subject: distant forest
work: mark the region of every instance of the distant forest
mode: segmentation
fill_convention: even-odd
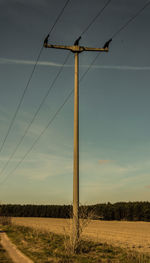
[[[93,219],[102,220],[116,220],[139,221],[150,221],[150,202],[120,202],[112,204],[110,203],[92,205],[86,206],[81,206],[80,208],[82,217],[87,217],[89,213],[90,213],[94,214]],[[39,217],[60,218],[70,218],[72,213],[72,206],[70,205],[25,205],[5,204],[7,205],[2,204],[1,206],[0,204],[0,215],[2,216],[19,217]]]

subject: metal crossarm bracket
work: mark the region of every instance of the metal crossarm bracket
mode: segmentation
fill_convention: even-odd
[[[80,46],[75,45],[71,46],[57,45],[53,45],[45,43],[44,42],[44,47],[47,48],[63,49],[72,51],[74,53],[80,53],[84,51],[95,51],[104,52],[108,52],[108,47],[104,48],[95,48]]]

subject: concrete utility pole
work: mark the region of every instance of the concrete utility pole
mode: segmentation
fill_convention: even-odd
[[[105,43],[104,47],[102,48],[95,48],[80,46],[78,45],[81,38],[80,36],[75,42],[73,46],[55,45],[48,44],[48,40],[49,34],[45,39],[44,43],[44,47],[46,48],[50,48],[61,49],[69,50],[75,54],[75,77],[74,98],[74,161],[73,182],[73,232],[74,244],[79,238],[79,77],[78,79],[79,73],[79,53],[83,52],[84,51],[93,51],[104,52],[108,52],[108,48],[109,44],[112,40],[111,39]]]

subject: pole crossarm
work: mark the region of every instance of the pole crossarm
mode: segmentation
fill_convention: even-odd
[[[45,43],[44,42],[44,46],[45,48],[49,48],[62,49],[69,50],[74,53],[80,53],[84,51],[95,51],[104,52],[108,52],[108,47],[104,48],[94,48],[81,46],[75,45],[71,46],[61,45],[53,45]]]
[[[83,51],[97,51],[104,52],[108,52],[108,48],[98,48],[84,47],[80,47],[83,48]]]

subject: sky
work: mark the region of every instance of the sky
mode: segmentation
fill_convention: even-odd
[[[80,204],[92,204],[108,202],[133,201],[150,201],[150,90],[149,86],[150,76],[149,48],[150,44],[149,28],[150,24],[150,4],[132,22],[113,38],[109,48],[109,52],[100,54],[88,71],[89,66],[97,54],[93,52],[84,52],[79,55],[79,72],[80,78],[88,70],[79,83],[80,95],[80,141]],[[6,140],[0,153],[0,203],[35,204],[72,204],[73,182],[73,94],[43,134],[42,132],[74,87],[74,54],[68,51],[43,48],[40,58],[30,82],[28,88]],[[44,39],[53,26],[66,1],[62,0],[0,0],[0,31],[1,35],[0,48],[0,148],[3,143],[21,98],[32,72]],[[103,47],[104,43],[109,39],[132,17],[149,1],[143,0],[111,0],[109,4],[104,11],[87,30],[82,34],[93,19],[106,3],[106,0],[70,0],[59,20],[54,27],[49,38],[49,43],[55,44],[72,45],[81,34],[80,46]],[[32,119],[46,93],[51,86],[51,90],[39,112],[34,120],[22,142],[9,162],[9,159]],[[24,157],[41,133],[41,137],[37,141],[30,152]],[[61,68],[62,69],[53,86],[52,84]],[[62,68],[68,54],[70,54],[66,63]],[[24,160],[18,165],[22,157]]]

